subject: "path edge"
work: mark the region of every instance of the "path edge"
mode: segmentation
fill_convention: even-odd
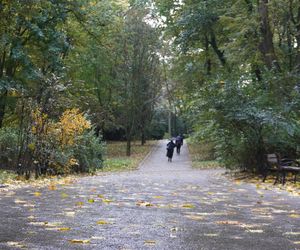
[[[141,167],[147,160],[151,155],[158,147],[159,143],[161,140],[157,140],[157,142],[153,145],[151,149],[148,153],[138,165],[137,168],[137,170],[140,170]]]

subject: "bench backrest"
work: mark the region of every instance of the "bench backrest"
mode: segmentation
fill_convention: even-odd
[[[273,153],[271,154],[267,154],[266,157],[267,163],[269,167],[270,168],[281,169],[281,165],[280,163],[279,156],[277,154]]]
[[[268,163],[275,164],[276,164],[280,161],[278,161],[278,156],[275,154],[267,154],[267,159]]]

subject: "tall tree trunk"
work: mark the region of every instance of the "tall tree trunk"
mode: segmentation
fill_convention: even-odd
[[[226,60],[224,55],[224,51],[221,51],[218,46],[217,43],[216,37],[214,32],[212,29],[210,32],[210,38],[209,43],[213,49],[216,54],[222,65],[223,66],[225,66],[226,62]]]
[[[6,104],[7,94],[7,90],[5,90],[2,94],[1,92],[0,99],[0,129],[3,125],[3,123],[5,112]]]
[[[295,61],[297,71],[299,72],[300,70],[300,7],[298,7],[297,11],[297,15],[298,16],[294,17],[293,10],[293,4],[291,0],[290,3],[290,13],[291,19],[294,25],[295,25],[296,30],[295,39],[296,37],[297,46],[296,63]]]
[[[205,53],[206,59],[205,63],[204,67],[205,65],[207,75],[210,75],[211,73],[211,60],[209,54],[209,43],[207,35],[205,35]]]
[[[146,130],[142,129],[141,134],[141,145],[145,145],[146,141],[145,131]]]
[[[171,139],[172,135],[172,113],[173,112],[169,111],[168,118],[168,130],[169,136]]]
[[[296,38],[297,40],[297,45],[298,43],[297,47],[296,62],[296,68],[299,73],[300,71],[300,34],[298,38]],[[299,26],[299,31],[296,32],[299,33],[300,33],[300,28]]]
[[[131,136],[127,137],[126,151],[126,155],[129,156],[131,155],[131,137],[129,137]]]
[[[263,57],[265,63],[268,68],[271,69],[274,67],[276,70],[280,71],[280,67],[276,57],[273,41],[273,34],[271,30],[268,14],[268,0],[259,0],[258,3],[258,10],[260,18],[261,41],[259,45],[259,49]]]

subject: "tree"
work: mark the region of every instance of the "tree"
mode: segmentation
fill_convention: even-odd
[[[40,102],[43,92],[47,86],[46,77],[52,73],[61,74],[63,67],[63,60],[69,50],[70,44],[70,37],[63,27],[68,18],[71,14],[80,13],[80,4],[76,1],[71,2],[66,0],[62,1],[23,1],[15,0],[13,1],[1,1],[0,6],[1,17],[0,18],[1,25],[0,32],[2,38],[0,44],[0,79],[1,83],[0,92],[0,128],[3,124],[3,121],[9,97],[11,97],[13,91],[30,90],[29,95],[34,95],[37,101]]]
[[[165,15],[166,39],[174,38],[173,61],[170,71],[173,79],[177,84],[173,93],[183,100],[180,104],[187,120],[193,127],[195,136],[212,140],[215,144],[219,156],[227,166],[235,166],[262,171],[264,153],[270,150],[275,150],[285,153],[296,154],[295,138],[299,138],[298,133],[299,115],[297,111],[297,103],[299,75],[297,73],[299,69],[297,21],[299,16],[299,3],[295,1],[270,1],[264,0],[256,1],[238,1],[234,0],[222,2],[212,0],[176,2],[172,2],[165,0],[157,0],[156,3],[162,15]]]
[[[142,144],[145,142],[145,135],[146,127],[150,124],[153,113],[153,105],[157,99],[160,88],[159,49],[159,33],[144,20],[148,13],[144,9],[139,6],[132,6],[127,13],[125,23],[123,36],[121,38],[122,44],[120,53],[122,57],[121,59],[119,79],[121,79],[122,84],[121,103],[121,121],[120,123],[124,125],[125,129],[127,144],[127,155],[130,155],[131,141],[136,133],[136,131],[140,131]]]

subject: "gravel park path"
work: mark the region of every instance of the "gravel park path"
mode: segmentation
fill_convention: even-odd
[[[166,141],[160,141],[153,151],[143,162],[138,171],[102,174],[95,176],[77,178],[73,181],[41,188],[20,188],[13,191],[0,191],[0,249],[132,249],[228,249],[232,250],[253,249],[274,249],[278,250],[289,249],[300,249],[300,199],[285,191],[271,190],[248,184],[233,181],[224,176],[224,170],[196,170],[191,168],[190,158],[185,144],[180,155],[175,154],[172,163],[168,162],[166,156]]]

